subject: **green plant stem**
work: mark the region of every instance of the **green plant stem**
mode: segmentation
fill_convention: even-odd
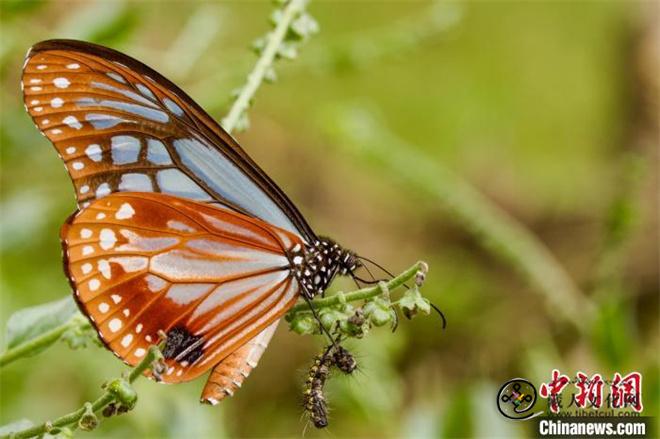
[[[46,422],[40,425],[32,427],[12,433],[9,437],[18,439],[23,438],[29,438],[41,435],[48,432],[54,428],[58,428],[65,427],[78,422],[85,413],[84,404],[82,407],[70,413],[51,421]],[[144,358],[136,367],[132,369],[127,379],[131,383],[141,376],[146,370],[151,368],[153,363],[162,356],[157,346],[150,346]],[[92,410],[96,413],[111,403],[115,401],[114,395],[107,390],[103,394],[92,403]]]
[[[235,129],[237,124],[241,117],[247,110],[257,90],[263,82],[264,78],[272,64],[292,22],[295,17],[304,10],[308,0],[290,0],[284,9],[281,17],[275,29],[269,36],[268,41],[252,71],[247,75],[247,82],[242,89],[229,111],[226,117],[222,119],[221,124],[226,131],[230,133]]]
[[[311,302],[315,309],[319,309],[337,305],[343,302],[350,302],[368,299],[383,294],[383,289],[378,285],[371,287],[363,288],[349,293],[335,294],[329,297],[315,299]],[[427,265],[423,262],[419,261],[409,268],[389,281],[385,283],[388,290],[392,290],[399,287],[413,278],[417,272]],[[308,302],[300,302],[292,307],[288,313],[291,316],[298,312],[310,310]]]
[[[559,317],[573,324],[581,330],[586,330],[595,314],[595,306],[577,287],[571,277],[543,243],[521,223],[483,195],[469,183],[397,136],[388,130],[385,124],[378,121],[371,112],[361,107],[342,107],[333,113],[325,124],[336,138],[336,143],[359,158],[361,162],[368,162],[387,172],[389,177],[397,177],[409,187],[441,203],[457,222],[478,238],[480,243],[497,255],[503,258],[528,278],[535,291],[539,292],[549,306],[549,315]]]
[[[42,334],[16,346],[0,354],[0,368],[20,358],[30,356],[55,342],[66,332],[71,329],[78,327],[82,327],[90,324],[81,314],[76,314],[64,323]]]

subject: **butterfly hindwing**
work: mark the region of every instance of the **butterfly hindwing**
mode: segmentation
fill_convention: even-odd
[[[227,209],[164,194],[150,193],[120,193],[92,201],[90,205],[70,218],[62,230],[65,267],[79,305],[90,318],[105,344],[118,356],[132,366],[141,360],[149,345],[156,342],[159,330],[169,335],[164,351],[168,368],[163,377],[166,382],[188,381],[207,371],[273,325],[297,299],[299,291],[298,282],[290,269],[287,252],[304,244],[297,235]]]
[[[299,235],[311,242],[316,237],[291,201],[220,126],[178,87],[145,65],[119,52],[89,43],[67,40],[52,40],[37,44],[28,52],[23,70],[22,84],[25,106],[38,128],[56,147],[74,184],[79,205],[83,207],[93,200],[117,191],[136,192],[161,192],[211,203],[219,203]]]
[[[273,323],[260,333],[228,356],[213,369],[202,392],[201,401],[207,403],[214,405],[226,397],[231,396],[240,388],[243,382],[256,366],[272,337],[277,327],[279,320]]]

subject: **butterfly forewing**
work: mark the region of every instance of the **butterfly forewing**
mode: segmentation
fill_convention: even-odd
[[[88,207],[70,218],[61,231],[65,258],[65,267],[79,304],[92,321],[105,344],[117,355],[133,366],[140,361],[149,345],[156,342],[160,330],[169,336],[164,352],[168,367],[163,379],[167,382],[178,382],[192,379],[207,371],[271,326],[297,299],[300,286],[290,270],[287,253],[304,245],[298,235],[230,210],[164,194],[128,193],[112,195],[92,201]],[[241,354],[246,362],[249,356]]]
[[[211,203],[219,203],[299,235],[311,243],[316,237],[292,203],[267,175],[255,164],[232,138],[190,98],[172,83],[142,63],[113,50],[87,43],[65,40],[53,40],[37,44],[28,52],[22,78],[25,105],[39,130],[55,145],[74,183],[77,198],[82,208],[91,201],[114,192],[161,192]]]

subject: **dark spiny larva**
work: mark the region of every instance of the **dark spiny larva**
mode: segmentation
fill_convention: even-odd
[[[343,347],[339,345],[334,351],[332,356],[332,360],[335,366],[339,369],[346,374],[351,374],[357,367],[357,363],[352,354]]]
[[[332,363],[332,358],[329,354],[329,349],[325,353],[316,357],[313,365],[310,369],[305,388],[304,395],[304,407],[313,423],[316,428],[323,428],[328,425],[327,410],[327,406],[323,390],[324,386],[329,374]]]
[[[307,377],[304,393],[304,407],[313,423],[316,428],[322,428],[327,427],[328,423],[327,412],[327,405],[324,393],[324,387],[333,365],[346,374],[352,373],[357,368],[357,363],[351,354],[344,347],[337,345],[329,345],[324,352],[316,357]]]

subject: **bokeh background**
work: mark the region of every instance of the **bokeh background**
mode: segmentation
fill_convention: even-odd
[[[431,265],[423,291],[448,317],[444,332],[436,315],[402,322],[395,335],[382,328],[351,344],[361,367],[356,377],[334,377],[327,388],[332,422],[326,432],[307,428],[307,437],[526,437],[532,425],[505,421],[495,409],[495,395],[502,382],[519,375],[538,383],[549,380],[553,367],[570,375],[579,370],[605,375],[636,370],[643,373],[645,414],[657,415],[659,394],[658,177],[658,132],[660,23],[655,2],[323,2],[312,2],[309,8],[322,30],[303,47],[297,60],[277,62],[278,82],[259,89],[248,131],[236,135],[244,147],[297,203],[315,229],[399,272],[421,258]],[[19,79],[23,56],[30,45],[47,38],[77,38],[108,45],[137,57],[177,83],[219,120],[229,107],[231,91],[242,84],[257,57],[248,49],[252,41],[269,30],[268,18],[274,7],[270,2],[78,2],[0,1],[2,212],[1,324],[15,311],[71,294],[62,273],[58,229],[75,206],[70,183],[52,146],[37,132],[22,106]],[[104,422],[90,437],[296,437],[306,426],[301,407],[301,387],[307,367],[324,342],[320,338],[295,336],[282,325],[256,370],[235,397],[213,408],[197,403],[204,379],[173,387],[138,381],[139,404],[131,414]],[[97,347],[74,351],[59,343],[37,356],[15,362],[0,371],[0,425],[24,417],[39,421],[62,414],[99,395],[99,384],[125,369],[111,353]]]

